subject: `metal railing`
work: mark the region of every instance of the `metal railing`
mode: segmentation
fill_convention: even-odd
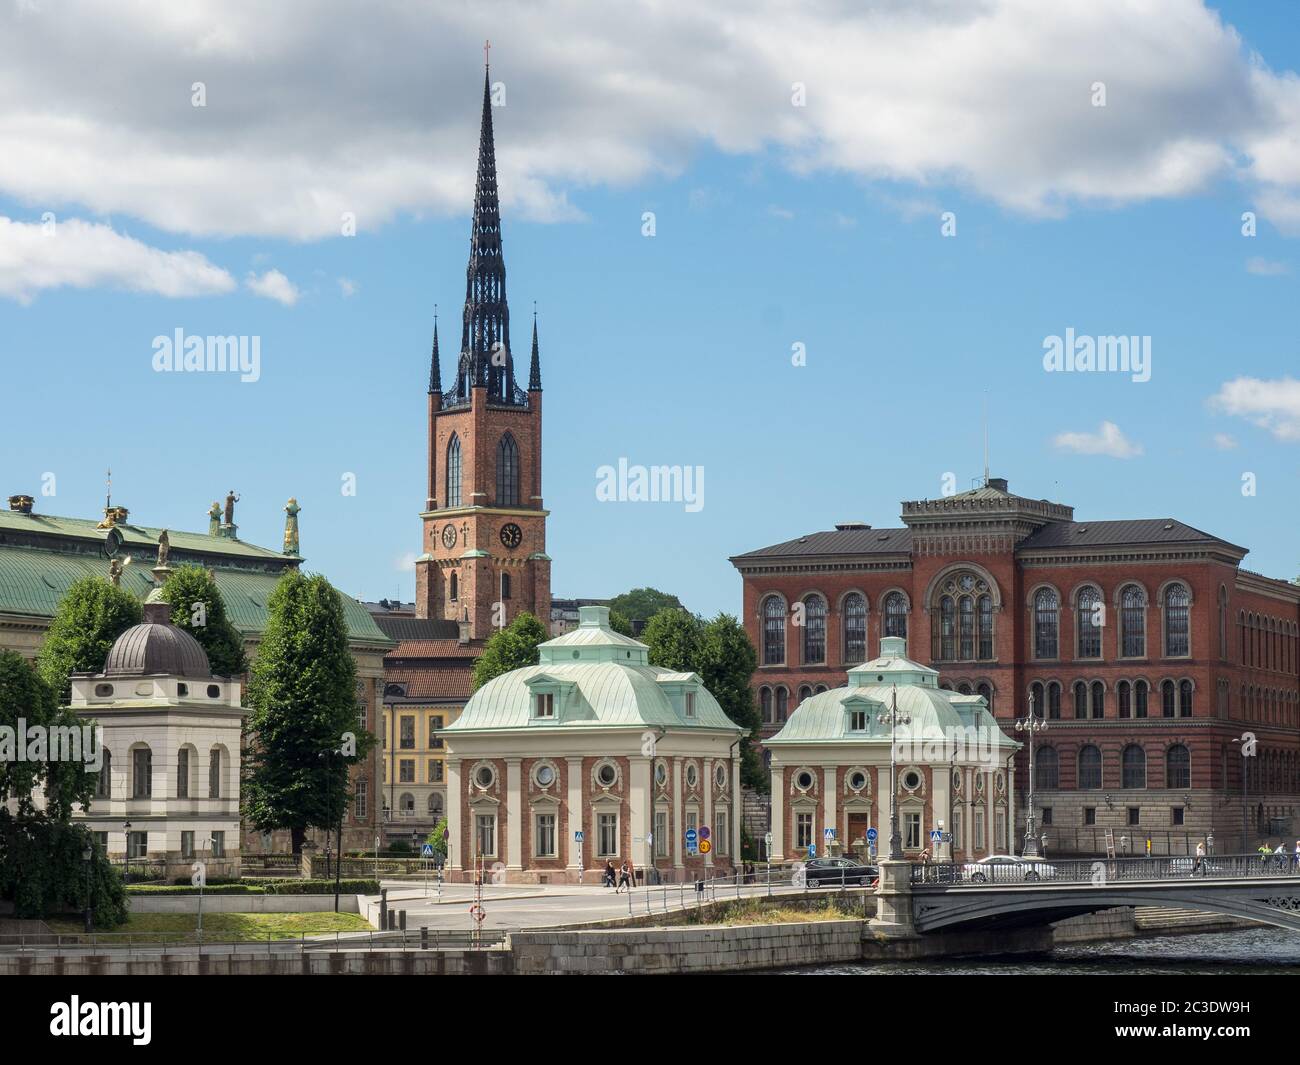
[[[911,882],[915,885],[952,885],[977,887],[995,885],[1037,883],[1060,884],[1095,884],[1144,881],[1184,880],[1192,878],[1219,879],[1284,878],[1300,879],[1300,863],[1293,853],[1274,854],[1186,856],[1131,857],[1055,860],[1020,860],[1013,863],[949,862],[912,863]]]
[[[469,929],[417,929],[366,932],[302,933],[295,937],[271,934],[264,936],[250,934],[236,938],[223,938],[220,933],[202,937],[196,932],[98,932],[86,934],[33,933],[0,935],[0,953],[39,953],[90,956],[111,952],[131,955],[182,953],[213,954],[336,951],[419,950],[457,950],[500,947],[511,932],[507,929],[483,929],[477,936]]]

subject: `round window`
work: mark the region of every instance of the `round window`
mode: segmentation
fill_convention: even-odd
[[[179,697],[183,698],[189,696],[189,689],[187,683],[178,683],[177,689]]]
[[[904,786],[909,789],[915,789],[920,785],[921,779],[918,773],[914,771],[910,771],[904,775]]]
[[[727,781],[727,771],[724,765],[719,764],[715,770],[715,780],[718,788],[725,788]]]
[[[109,698],[113,696],[114,692],[114,687],[110,684],[98,684],[95,688],[95,696],[99,698]]]
[[[555,781],[555,772],[552,766],[548,764],[542,764],[536,769],[535,776],[536,782],[542,787],[548,787]]]
[[[486,789],[490,787],[494,782],[495,776],[494,770],[489,766],[480,766],[475,775],[475,780],[479,787]]]
[[[221,690],[220,686],[215,684],[207,686],[207,694],[209,698],[219,698],[221,695]]]
[[[617,772],[615,766],[610,763],[604,763],[597,769],[597,779],[601,786],[606,787],[612,786],[617,781]]]
[[[864,773],[860,771],[855,771],[850,775],[849,780],[850,787],[856,790],[861,790],[866,785],[866,777]]]
[[[805,770],[800,772],[796,778],[796,783],[798,787],[804,790],[810,789],[813,784],[813,775],[809,772]]]
[[[686,782],[689,787],[694,787],[698,780],[698,773],[696,767],[693,765],[688,765],[686,772]]]
[[[666,785],[668,777],[668,771],[665,763],[660,762],[656,764],[655,773],[655,778],[658,785],[662,786]]]

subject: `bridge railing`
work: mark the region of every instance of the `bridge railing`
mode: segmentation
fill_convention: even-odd
[[[1194,878],[1221,879],[1240,879],[1266,877],[1300,877],[1300,865],[1295,854],[1284,853],[1280,855],[1211,855],[1199,859],[1194,856],[1103,858],[1076,860],[1021,859],[1011,863],[953,862],[913,863],[910,881],[915,885],[955,885],[1020,884],[1037,882],[1095,884],[1123,881],[1182,880]]]

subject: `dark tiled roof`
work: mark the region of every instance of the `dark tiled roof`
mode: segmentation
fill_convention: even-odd
[[[390,667],[385,670],[385,684],[401,684],[405,692],[405,698],[422,700],[449,699],[467,700],[473,694],[473,673],[469,661],[460,666],[440,666],[435,669]]]
[[[1236,547],[1226,541],[1172,518],[1145,519],[1086,522],[1056,522],[1046,525],[1018,544],[1018,551],[1075,547],[1097,547],[1152,544],[1198,543],[1202,544],[1221,543]]]
[[[413,641],[456,640],[459,634],[459,627],[456,622],[442,619],[424,619],[373,614],[375,622],[384,633],[394,640],[403,641]]]
[[[733,557],[732,561],[799,556],[885,554],[908,554],[911,550],[911,530],[906,528],[894,529],[856,529],[851,529],[812,533],[794,540],[752,551]]]

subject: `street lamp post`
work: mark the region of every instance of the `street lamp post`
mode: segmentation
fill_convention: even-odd
[[[890,732],[890,826],[889,861],[901,861],[904,857],[897,813],[897,767],[895,734],[898,724],[910,724],[910,716],[899,712],[897,705],[897,686],[893,685],[891,708],[887,713],[881,713],[877,718],[878,723],[888,725]]]
[[[91,934],[93,925],[91,893],[92,887],[92,870],[93,844],[90,836],[88,835],[84,846],[82,855],[86,869],[86,895],[84,915],[84,929],[87,934]]]
[[[1024,857],[1039,857],[1039,842],[1035,832],[1035,801],[1034,792],[1035,776],[1034,739],[1036,734],[1047,727],[1047,722],[1037,715],[1033,693],[1029,699],[1029,712],[1025,717],[1016,721],[1015,728],[1017,732],[1023,732],[1028,735],[1029,755],[1026,824],[1023,852]]]
[[[129,880],[130,842],[130,833],[132,826],[128,818],[124,823],[124,835],[125,839],[124,852],[124,884]]]

